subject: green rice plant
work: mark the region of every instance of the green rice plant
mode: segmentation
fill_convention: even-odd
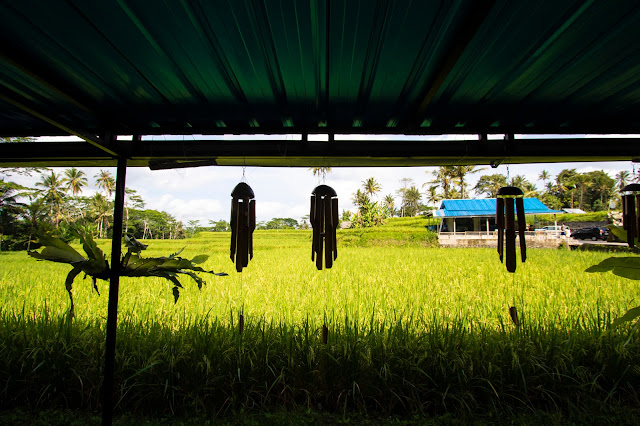
[[[608,257],[606,253],[533,249],[514,275],[506,272],[491,249],[443,249],[414,245],[371,247],[341,247],[334,268],[318,272],[311,260],[310,233],[294,231],[255,231],[255,258],[248,268],[194,292],[184,292],[176,305],[161,277],[121,278],[116,366],[118,412],[172,416],[207,416],[215,419],[232,413],[273,412],[280,410],[318,410],[345,415],[440,415],[448,412],[476,414],[528,410],[571,412],[597,407],[638,404],[635,390],[640,384],[640,337],[625,325],[611,331],[610,326],[640,295],[632,280],[583,272]],[[0,406],[99,410],[106,304],[88,285],[74,288],[74,297],[81,306],[72,324],[65,322],[66,292],[60,284],[67,265],[36,261],[22,253],[0,253]],[[201,268],[232,266],[228,258],[228,233],[204,233],[185,241],[154,240],[147,251],[152,257],[184,247],[183,256],[189,259],[202,252],[210,255]],[[516,329],[510,321],[508,307],[517,304],[521,323]],[[328,326],[328,343],[321,344],[322,324]],[[244,315],[244,333],[238,333],[238,314]],[[109,241],[95,241],[99,248],[107,253]]]

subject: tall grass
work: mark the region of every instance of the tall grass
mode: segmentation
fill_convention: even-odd
[[[558,250],[530,250],[528,261],[513,274],[508,274],[492,249],[437,249],[414,245],[375,247],[339,247],[339,258],[331,270],[317,271],[311,259],[310,235],[300,231],[255,232],[256,257],[241,274],[233,273],[228,277],[206,277],[208,284],[200,291],[189,282],[175,305],[169,284],[159,279],[121,279],[117,358],[120,411],[163,414],[212,414],[297,407],[374,414],[466,412],[519,409],[579,410],[597,403],[635,404],[640,372],[640,342],[633,328],[608,329],[610,322],[637,302],[640,291],[633,282],[611,275],[587,274],[582,271],[609,255],[601,253]],[[103,296],[93,293],[89,281],[75,283],[76,316],[72,323],[67,320],[68,301],[63,283],[68,266],[32,260],[23,253],[0,253],[0,403],[4,408],[15,405],[98,409],[107,297],[107,283],[99,283]],[[228,233],[205,233],[185,241],[152,241],[147,255],[165,255],[184,247],[183,255],[211,254],[204,268],[230,272],[234,266],[228,258]],[[508,307],[517,305],[522,325],[515,327],[509,318]],[[324,323],[330,328],[328,345],[320,343],[320,329]],[[238,333],[237,316],[242,312],[246,321],[243,333]]]

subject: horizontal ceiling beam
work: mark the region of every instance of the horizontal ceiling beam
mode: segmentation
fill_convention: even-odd
[[[80,138],[109,155],[115,156],[119,155],[110,147],[106,146],[100,138],[95,135],[86,132],[82,130],[76,129],[60,121],[53,115],[46,112],[40,111],[35,107],[28,106],[23,101],[15,99],[14,97],[0,91],[0,100],[4,101],[35,117],[36,117],[56,127],[68,135],[73,135]]]
[[[328,142],[277,140],[171,140],[153,141],[145,140],[129,145],[128,165],[135,167],[149,167],[156,169],[191,167],[210,165],[231,166],[306,167],[329,166],[333,167],[382,166],[428,166],[465,164],[488,165],[585,161],[631,161],[640,160],[640,144],[637,138],[555,138],[549,139],[413,141],[399,140],[334,141]],[[19,143],[0,143],[0,167],[41,166],[55,167],[90,166],[103,167],[116,165],[116,159],[98,148],[83,142],[23,142]]]

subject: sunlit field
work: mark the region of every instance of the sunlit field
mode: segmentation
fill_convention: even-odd
[[[349,412],[390,415],[494,412],[525,409],[565,412],[582,409],[595,401],[614,407],[637,403],[635,390],[640,383],[640,347],[637,331],[628,325],[609,331],[610,322],[640,302],[640,288],[636,282],[609,274],[588,274],[584,269],[612,255],[607,253],[560,250],[529,250],[528,260],[510,275],[492,249],[442,249],[430,246],[423,236],[359,246],[362,235],[347,232],[340,236],[337,261],[332,269],[318,271],[311,259],[311,233],[304,231],[264,231],[255,233],[255,257],[244,271],[238,274],[229,258],[229,233],[204,233],[182,241],[150,240],[146,256],[168,255],[184,247],[181,257],[210,254],[204,269],[230,273],[226,278],[201,273],[207,283],[200,291],[188,277],[180,279],[184,287],[175,305],[170,283],[159,278],[122,278],[120,288],[117,380],[121,385],[117,411],[166,415],[223,415],[236,412],[307,408],[345,414]],[[3,406],[60,407],[98,410],[108,288],[108,282],[98,281],[100,296],[93,291],[90,279],[77,278],[74,285],[75,319],[67,321],[69,302],[63,281],[70,266],[30,259],[25,252],[0,253],[0,359]],[[509,306],[517,306],[521,326],[515,327],[509,315]],[[327,345],[319,337],[323,323],[330,329]],[[238,329],[238,314],[244,315],[244,331]],[[103,240],[99,245],[108,253],[111,243]]]

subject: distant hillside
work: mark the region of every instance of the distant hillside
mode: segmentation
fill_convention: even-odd
[[[362,247],[375,246],[437,246],[437,234],[427,229],[427,226],[432,223],[430,218],[420,217],[406,217],[404,218],[391,218],[386,220],[384,224],[377,227],[339,230],[337,234],[338,244],[346,246],[358,246]]]

